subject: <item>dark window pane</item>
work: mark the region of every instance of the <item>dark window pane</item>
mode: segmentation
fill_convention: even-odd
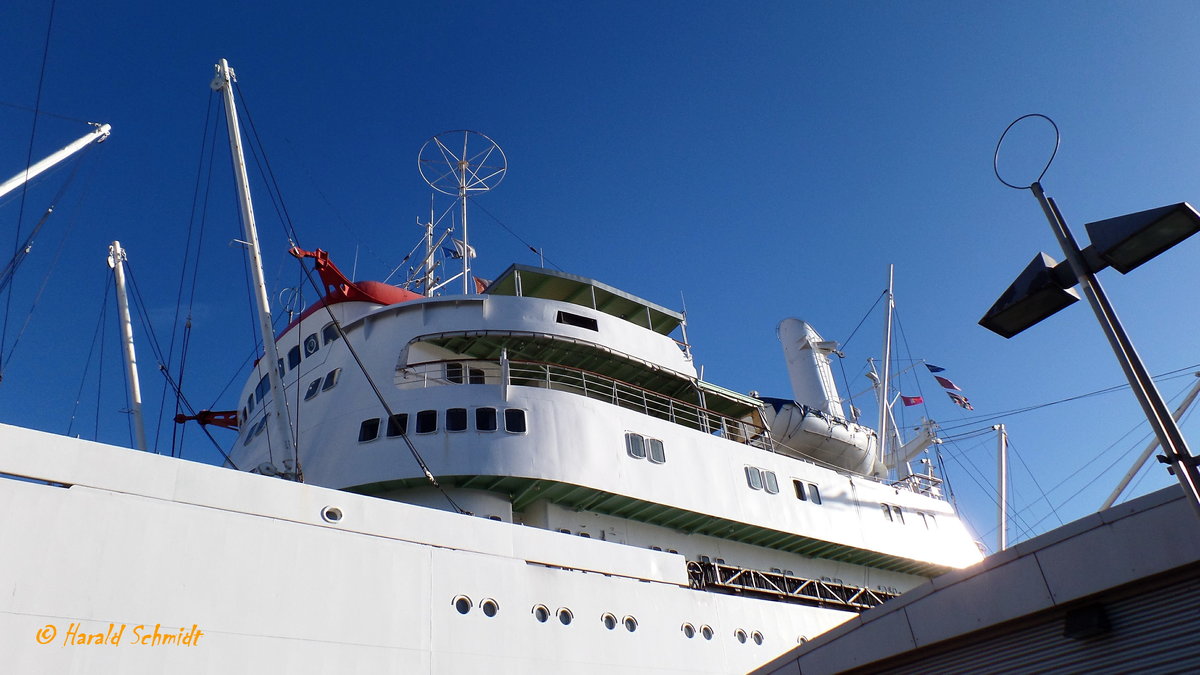
[[[287,357],[289,370],[296,368],[301,362],[300,346],[293,346],[289,351]]]
[[[497,428],[497,411],[493,408],[478,408],[476,411],[476,429],[479,431],[495,431]]]
[[[337,368],[329,372],[326,376],[322,387],[322,391],[326,391],[331,389],[337,384],[340,374],[341,369]]]
[[[417,413],[416,420],[416,433],[431,433],[437,431],[437,410],[425,410]]]
[[[374,440],[378,438],[380,425],[380,418],[366,419],[360,424],[359,442],[364,442]]]
[[[887,520],[891,521],[894,520],[889,505],[885,504],[881,504],[881,508],[883,513]]]
[[[483,370],[473,368],[468,370],[468,380],[469,384],[485,384],[485,375]]]
[[[520,409],[506,409],[504,414],[505,426],[506,431],[514,433],[523,433],[527,431],[525,411]]]
[[[322,378],[317,378],[309,384],[304,396],[304,400],[309,400],[315,397],[318,393],[322,382]]]
[[[796,497],[803,501],[807,500],[806,490],[804,484],[798,480],[793,480]]]
[[[666,459],[664,446],[662,441],[658,439],[647,439],[648,451],[648,457],[651,462],[656,463],[665,463]]]
[[[447,410],[446,415],[446,430],[454,432],[461,431],[465,431],[467,427],[467,410],[464,408],[452,408]]]
[[[304,356],[307,357],[311,356],[319,350],[320,344],[316,332],[306,337],[304,341]]]
[[[771,494],[776,494],[779,492],[779,488],[776,475],[773,471],[763,471],[764,485],[765,491]]]
[[[556,318],[556,322],[587,329],[594,331],[598,331],[598,324],[596,319],[590,318],[567,312],[559,311]]]
[[[404,413],[389,415],[386,435],[389,437],[396,437],[407,433],[407,423],[408,415]]]
[[[445,366],[446,379],[450,382],[455,383],[463,383],[464,379],[463,372],[465,371],[461,363],[447,363]]]
[[[819,491],[817,485],[813,484],[809,484],[810,493],[813,503],[818,505],[822,503],[821,496]]]
[[[333,323],[329,323],[322,328],[322,337],[324,344],[328,344],[340,338],[340,336],[337,329]]]
[[[762,477],[760,470],[755,467],[745,466],[745,471],[748,483],[751,488],[757,490],[763,488]]]
[[[646,457],[646,451],[643,436],[633,433],[626,433],[626,439],[627,451],[630,456],[638,459]]]

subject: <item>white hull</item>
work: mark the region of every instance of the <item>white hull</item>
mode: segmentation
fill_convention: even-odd
[[[135,673],[242,672],[527,672],[541,666],[564,672],[744,672],[847,619],[854,613],[691,590],[682,556],[393,502],[0,425],[0,472],[66,484],[68,488],[0,478],[0,540],[13,555],[0,556],[0,649],[9,672]],[[151,635],[157,623],[161,633],[204,631],[192,646],[135,644],[135,635]],[[120,645],[69,644],[72,633],[105,633],[126,626]],[[603,626],[603,614],[637,618],[636,632]],[[713,627],[713,639],[684,636],[684,624]],[[736,640],[737,629],[763,634],[763,645]],[[463,616],[453,606],[456,596],[469,596],[474,607]],[[479,608],[485,598],[495,599],[501,609],[490,619]],[[328,524],[321,515],[330,505],[341,510],[341,521]],[[552,612],[549,621],[539,624],[532,611],[540,603]],[[559,607],[573,612],[570,626],[557,621]]]

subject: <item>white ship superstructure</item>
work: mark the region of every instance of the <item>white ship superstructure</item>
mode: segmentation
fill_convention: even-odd
[[[0,539],[9,550],[40,552],[0,560],[0,643],[22,672],[384,671],[457,673],[484,669],[496,672],[743,672],[937,574],[975,563],[982,556],[933,476],[905,470],[925,439],[884,453],[874,431],[847,418],[827,362],[838,349],[801,320],[785,320],[778,331],[794,391],[790,400],[740,394],[701,379],[682,330],[684,315],[592,279],[515,263],[476,294],[465,263],[461,294],[432,295],[432,273],[424,277],[424,293],[344,278],[322,250],[292,254],[316,260],[324,295],[276,336],[246,382],[233,412],[205,416],[239,428],[223,469],[0,425],[0,473],[31,480],[0,480]],[[153,628],[204,632],[189,645],[135,642]]]

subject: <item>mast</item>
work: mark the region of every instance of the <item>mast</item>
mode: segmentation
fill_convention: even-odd
[[[879,421],[877,430],[880,446],[880,455],[888,465],[891,478],[895,478],[896,468],[895,457],[889,458],[888,449],[890,412],[889,395],[893,312],[894,308],[893,286],[894,278],[894,265],[889,263],[888,282],[886,293],[886,315],[883,342],[881,370],[878,397]]]
[[[110,125],[92,123],[96,128],[91,132],[71,143],[42,160],[30,166],[7,181],[0,185],[0,198],[17,188],[94,142],[98,143],[107,139],[111,131]]]
[[[239,205],[247,244],[246,249],[253,277],[254,291],[260,330],[264,346],[263,364],[269,379],[271,394],[271,411],[274,415],[276,429],[285,449],[284,468],[279,474],[293,477],[298,465],[287,466],[287,462],[296,460],[289,421],[284,402],[284,391],[280,375],[276,366],[279,361],[262,264],[261,255],[240,134],[232,84],[235,79],[235,73],[224,58],[215,67],[216,74],[211,86],[215,90],[222,92],[226,109],[228,133],[239,199]]]
[[[115,241],[110,245],[107,261],[114,274],[121,328],[123,352],[130,392],[130,405],[133,418],[136,444],[138,450],[146,451],[147,447],[141,404],[141,396],[129,307],[127,297],[124,270],[124,263],[127,258],[126,253],[121,247],[119,241]]]
[[[432,297],[434,293],[434,244],[433,240],[434,226],[434,197],[431,192],[430,211],[430,216],[428,221],[425,225],[425,234],[426,256],[423,265],[424,270],[423,285],[423,294],[427,297]]]
[[[1007,455],[1007,436],[1005,424],[993,425],[993,429],[997,431],[998,453],[998,543],[997,553],[1007,548],[1007,497],[1008,489],[1007,484],[1008,478]]]

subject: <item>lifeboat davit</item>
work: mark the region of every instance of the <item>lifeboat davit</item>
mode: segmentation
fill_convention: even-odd
[[[830,354],[838,354],[836,343],[826,341],[807,323],[795,318],[787,318],[778,325],[777,334],[783,348],[793,392],[794,399],[762,398],[769,406],[765,413],[765,421],[781,452],[862,474],[875,474],[881,470],[877,436],[874,430],[847,419],[836,386],[830,365]]]

